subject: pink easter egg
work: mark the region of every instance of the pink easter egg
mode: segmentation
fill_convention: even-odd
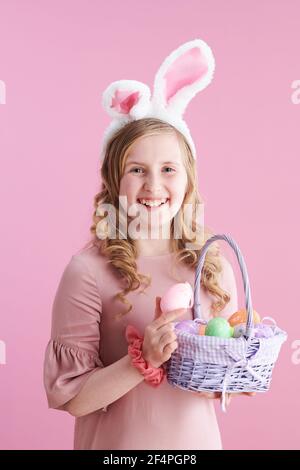
[[[194,301],[194,295],[193,290],[191,286],[187,281],[183,283],[179,283],[175,284],[169,288],[161,298],[160,306],[161,310],[165,313],[166,312],[183,308],[192,308]]]

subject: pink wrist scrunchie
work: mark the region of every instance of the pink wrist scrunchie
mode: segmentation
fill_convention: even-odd
[[[136,328],[129,324],[126,329],[126,339],[128,343],[128,353],[132,359],[132,363],[139,371],[144,377],[146,382],[150,385],[156,387],[162,382],[166,374],[165,370],[161,367],[157,368],[151,367],[148,363],[143,357],[142,354],[143,336],[141,336]]]

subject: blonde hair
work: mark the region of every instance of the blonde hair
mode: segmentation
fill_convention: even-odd
[[[145,118],[128,123],[116,132],[107,145],[101,169],[102,185],[101,191],[94,196],[94,206],[93,223],[89,230],[93,236],[86,246],[93,245],[97,246],[101,254],[108,258],[108,262],[116,269],[124,283],[124,289],[114,296],[129,308],[116,316],[121,317],[132,310],[132,305],[125,296],[130,292],[139,289],[143,283],[148,287],[151,282],[151,276],[147,276],[137,272],[136,260],[138,253],[136,242],[127,235],[125,239],[109,238],[109,226],[107,230],[107,237],[103,239],[98,238],[96,232],[97,224],[104,220],[104,216],[97,215],[97,207],[102,204],[112,204],[116,210],[116,220],[120,220],[122,216],[119,209],[119,195],[120,181],[122,177],[128,153],[133,143],[138,139],[147,135],[163,133],[176,133],[181,148],[188,181],[187,191],[178,215],[179,224],[182,228],[182,238],[175,238],[171,235],[171,248],[175,255],[175,261],[186,265],[195,270],[200,254],[200,250],[186,249],[186,243],[195,243],[197,230],[195,207],[203,201],[198,192],[198,187],[196,165],[189,146],[184,136],[171,125],[156,118]],[[218,284],[218,275],[222,270],[219,245],[215,242],[210,245],[206,255],[201,277],[201,286],[217,300],[212,304],[213,316],[221,311],[230,300],[230,294],[224,291]],[[192,204],[192,236],[185,223],[182,212],[183,204]],[[208,227],[202,227],[203,243],[199,248],[214,234]],[[171,234],[174,234],[174,217],[171,222]]]

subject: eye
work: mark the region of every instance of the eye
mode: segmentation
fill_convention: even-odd
[[[130,172],[137,173],[137,174],[141,172],[136,171],[138,170],[142,170],[142,171],[144,170],[140,167],[134,167],[136,168],[132,168],[130,171]],[[167,173],[175,172],[176,170],[170,167],[166,167],[164,168],[172,171],[167,171]]]
[[[173,168],[169,167],[164,167],[171,170],[171,172],[174,172],[175,170]],[[169,172],[168,171],[168,173],[169,173]]]

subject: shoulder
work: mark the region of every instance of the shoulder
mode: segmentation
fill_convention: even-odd
[[[71,260],[70,258],[69,264],[73,266],[74,264],[74,269],[85,271],[95,275],[98,270],[102,265],[104,267],[108,260],[105,256],[101,254],[97,246],[94,245],[89,247],[80,249],[79,251],[72,255]]]
[[[77,309],[81,311],[84,310],[97,313],[101,309],[102,303],[102,283],[98,280],[102,278],[95,271],[96,267],[97,255],[95,250],[85,249],[72,255],[65,265],[56,291],[54,309],[57,315],[66,317],[70,316],[75,317]],[[102,273],[101,268],[98,272]]]
[[[223,253],[220,253],[219,258],[220,258],[221,266],[221,271],[218,275],[220,287],[230,293],[234,290],[235,292],[236,288],[236,281],[234,269],[232,264],[228,259]]]
[[[65,265],[61,278],[61,288],[72,291],[76,291],[89,290],[93,287],[98,286],[98,281],[99,273],[103,272],[101,266],[105,269],[104,265],[106,261],[102,254],[101,256],[97,247],[93,246],[93,247],[82,249],[71,256]]]
[[[234,277],[234,272],[233,267],[231,263],[223,253],[220,253],[219,258],[221,263],[221,267],[222,269],[220,274],[223,279],[224,277],[225,281],[227,277],[229,279],[233,277]]]

